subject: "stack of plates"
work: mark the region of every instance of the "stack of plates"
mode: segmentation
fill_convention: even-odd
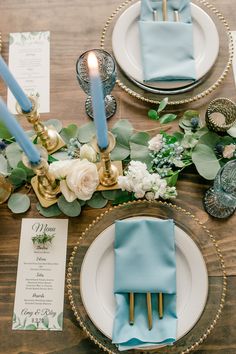
[[[112,330],[115,313],[115,298],[113,293],[114,281],[114,247],[115,225],[114,223],[98,235],[89,248],[84,258],[80,275],[80,289],[83,303],[87,313],[94,325],[106,336],[111,339],[112,335]],[[177,292],[177,313],[178,317],[177,334],[177,339],[181,338],[192,329],[199,319],[204,309],[206,303],[208,292],[208,276],[205,262],[200,250],[188,234],[175,225],[176,253]],[[144,216],[134,217],[136,219],[153,219],[152,217]]]
[[[193,37],[195,57],[196,67],[196,81],[163,81],[148,83],[143,81],[140,46],[138,23],[141,3],[140,1],[127,8],[118,19],[114,27],[112,37],[112,46],[114,55],[117,62],[122,70],[131,81],[141,88],[152,93],[174,94],[186,92],[192,89],[203,81],[213,66],[218,56],[219,50],[219,35],[215,24],[209,15],[197,5],[191,3],[191,8],[193,28]]]

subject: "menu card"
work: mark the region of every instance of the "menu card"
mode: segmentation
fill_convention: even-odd
[[[13,321],[12,330],[62,330],[63,318],[64,292],[66,253],[68,226],[68,220],[64,219],[52,219],[48,220],[42,219],[23,219],[22,223],[16,286]]]
[[[32,32],[10,33],[9,38],[9,69],[27,95],[35,95],[38,99],[40,113],[45,113],[50,111],[50,31],[44,32]],[[8,95],[7,102],[8,108],[13,114],[17,114],[15,109],[16,101],[10,90],[8,88]]]

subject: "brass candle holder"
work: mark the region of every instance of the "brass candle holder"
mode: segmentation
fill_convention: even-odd
[[[37,174],[31,180],[31,184],[38,199],[40,203],[43,207],[47,208],[56,203],[57,201],[57,197],[60,192],[60,188],[59,183],[49,172],[49,166],[47,160],[48,154],[45,148],[41,147],[39,148],[41,157],[40,163],[36,165],[31,163],[28,158],[24,153],[22,159],[25,166],[33,170]]]
[[[115,145],[115,139],[114,135],[110,132],[108,132],[108,147],[105,149],[100,149],[97,144],[97,140],[95,136],[91,142],[92,147],[100,154],[100,161],[97,165],[98,172],[99,174],[100,184],[97,189],[98,191],[105,190],[112,190],[119,189],[117,182],[118,176],[123,175],[122,161],[111,161],[110,156],[110,152],[114,149]]]
[[[16,112],[27,119],[29,123],[31,123],[36,134],[38,139],[38,143],[41,143],[43,147],[45,147],[47,151],[51,154],[55,152],[66,145],[62,138],[60,136],[55,129],[46,127],[40,120],[40,115],[38,112],[38,106],[36,98],[32,96],[28,96],[32,104],[32,110],[29,112],[24,112],[18,103],[16,105]]]

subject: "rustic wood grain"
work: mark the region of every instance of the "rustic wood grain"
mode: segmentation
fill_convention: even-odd
[[[99,38],[106,19],[119,4],[120,0],[42,0],[38,2],[31,0],[1,0],[0,5],[0,28],[3,40],[3,57],[8,61],[8,36],[10,32],[51,30],[51,106],[50,113],[41,115],[43,119],[56,118],[62,120],[65,125],[72,122],[81,124],[89,121],[84,109],[85,95],[80,88],[75,77],[75,64],[79,55],[87,49],[99,47]],[[12,215],[5,205],[0,205],[0,354],[7,354],[37,354],[98,354],[102,352],[83,333],[75,320],[66,295],[65,297],[64,328],[62,332],[36,332],[12,331],[11,326],[14,298],[20,230],[22,218],[40,217],[36,209],[36,198],[31,195],[32,203],[31,209],[23,215]],[[236,223],[235,216],[223,221],[215,221],[203,211],[202,198],[209,185],[192,168],[186,170],[178,182],[178,196],[176,203],[182,207],[194,213],[216,237],[222,250],[226,263],[226,269],[229,276],[227,300],[223,314],[214,331],[204,343],[196,350],[200,354],[236,354],[235,324],[236,320],[236,239],[235,235]],[[128,118],[133,124],[135,128],[141,130],[155,128],[157,124],[147,119],[147,112],[149,105],[136,100],[123,92],[117,87],[114,91],[118,105],[117,114],[108,122],[111,127],[116,121],[122,118]],[[102,210],[93,210],[85,208],[79,218],[70,219],[67,258],[77,240],[79,235],[92,220],[100,214]],[[227,97],[235,100],[235,85],[231,71],[224,83],[211,97],[191,105],[199,109],[203,119],[205,110],[210,99],[217,97]],[[213,4],[224,14],[233,30],[236,30],[235,17],[236,3],[231,0],[212,0]],[[6,99],[6,88],[0,79],[0,95]],[[212,281],[219,276],[219,271],[210,266]],[[177,107],[177,113],[181,113],[186,107]],[[174,123],[170,131],[176,129],[178,123]],[[24,128],[28,127],[27,123],[23,122]]]

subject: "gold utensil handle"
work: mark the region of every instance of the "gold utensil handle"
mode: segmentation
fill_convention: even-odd
[[[130,293],[129,296],[129,324],[132,325],[134,324],[134,293]]]
[[[158,310],[159,318],[162,319],[164,315],[163,300],[163,295],[164,294],[160,293],[158,295]]]
[[[148,320],[148,327],[150,331],[152,328],[152,309],[151,294],[149,291],[146,295],[147,302],[147,306]]]
[[[162,0],[162,9],[163,17],[163,21],[168,21],[167,6],[167,0]]]

